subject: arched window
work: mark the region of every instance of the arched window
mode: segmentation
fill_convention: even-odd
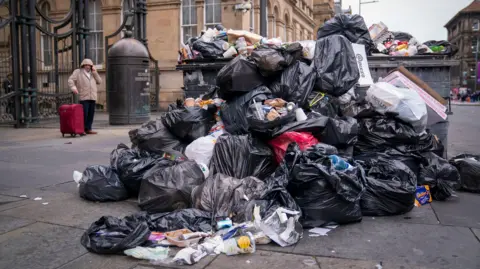
[[[95,65],[99,65],[104,63],[104,44],[102,12],[101,7],[101,0],[89,0],[89,20],[90,32],[89,43],[90,57]]]
[[[222,13],[221,4],[221,0],[205,0],[205,6],[204,10],[205,14],[204,19],[205,17],[204,26],[205,24],[205,29],[212,28],[214,28],[216,24],[217,25],[222,23],[222,16],[221,11]]]
[[[197,36],[197,16],[196,9],[195,0],[181,0],[181,42],[186,43],[189,38]]]
[[[283,38],[284,40],[282,41],[287,42],[289,41],[288,38],[287,27],[289,24],[289,18],[287,14],[285,14],[284,19],[284,31],[283,36],[284,36]]]
[[[274,38],[278,37],[279,33],[277,31],[277,21],[280,17],[279,15],[279,11],[277,6],[274,7],[273,18],[273,33],[272,37]]]
[[[52,41],[51,37],[41,32],[41,49],[42,51],[41,58],[44,66],[51,66],[53,61],[52,59],[53,55],[52,50]],[[50,6],[48,2],[44,2],[41,6],[41,9],[42,13],[48,17],[50,13]],[[50,23],[42,18],[41,21],[41,26],[45,29],[50,32],[51,28],[51,27]]]

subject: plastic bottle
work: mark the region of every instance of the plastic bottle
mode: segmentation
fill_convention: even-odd
[[[247,48],[246,50],[247,44],[244,37],[239,37],[236,42],[237,51],[242,55],[246,55],[247,53]]]
[[[329,157],[335,169],[341,171],[352,169],[352,166],[347,162],[340,157],[336,155],[330,155]]]

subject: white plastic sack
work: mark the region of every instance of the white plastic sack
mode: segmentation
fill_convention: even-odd
[[[314,58],[316,45],[316,41],[310,40],[305,40],[303,41],[298,41],[303,48],[303,58],[311,60]]]
[[[208,166],[213,155],[213,150],[217,137],[210,135],[202,137],[195,140],[185,148],[185,155],[188,159],[196,161],[197,163],[204,164]]]
[[[419,96],[417,92],[413,90],[405,88],[398,88],[386,82],[378,82],[370,87],[367,92],[366,100],[372,104],[376,111],[382,114],[389,112],[397,113],[398,114],[397,118],[409,123],[413,126],[418,133],[423,132],[426,128],[428,118],[426,105],[423,99]]]

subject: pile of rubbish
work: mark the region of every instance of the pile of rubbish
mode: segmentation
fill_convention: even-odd
[[[403,56],[426,55],[453,55],[458,50],[449,42],[444,40],[438,41],[432,40],[421,43],[414,37],[408,33],[402,32],[395,32],[389,31],[388,27],[382,22],[371,25],[368,29],[368,31],[375,45],[372,51],[374,53],[378,53],[393,56]]]
[[[339,225],[361,221],[363,216],[384,216],[408,213],[415,205],[420,206],[436,200],[448,200],[459,187],[471,191],[480,191],[480,160],[478,156],[460,155],[447,162],[444,158],[444,145],[431,130],[434,125],[446,118],[445,107],[424,83],[403,68],[396,70],[381,81],[373,84],[366,61],[357,63],[356,54],[365,55],[374,44],[362,19],[357,22],[365,32],[355,28],[350,31],[347,24],[337,31],[330,24],[344,17],[338,16],[320,29],[319,40],[286,44],[263,44],[250,50],[248,42],[263,40],[248,32],[227,31],[228,41],[247,42],[247,51],[229,62],[218,74],[216,91],[195,99],[191,98],[170,106],[166,115],[129,132],[132,147],[122,144],[111,152],[110,166],[90,166],[82,173],[75,173],[75,180],[79,185],[80,196],[91,201],[118,201],[136,196],[141,212],[121,219],[106,216],[93,223],[82,237],[81,242],[89,251],[104,254],[124,254],[158,263],[194,264],[207,255],[219,254],[234,255],[255,252],[256,245],[274,243],[284,247],[296,244],[303,237],[303,228],[311,228],[310,233],[321,233]],[[204,38],[194,42],[197,52],[205,42]],[[180,251],[174,255],[169,254],[170,247],[181,247]],[[210,41],[212,32],[206,34]]]

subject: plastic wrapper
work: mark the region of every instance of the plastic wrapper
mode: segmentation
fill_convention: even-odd
[[[95,165],[86,168],[79,183],[79,196],[87,200],[103,202],[110,201],[118,201],[128,199],[129,195],[124,185],[120,180],[115,172],[109,166]]]
[[[204,109],[196,107],[192,107],[190,108],[186,108],[169,112],[162,117],[163,124],[167,127],[170,132],[180,139],[186,143],[190,143],[195,140],[201,137],[206,136],[211,128],[215,124],[213,113]]]
[[[449,162],[455,166],[460,174],[461,184],[461,189],[467,191],[479,193],[480,191],[480,156],[476,155],[468,154],[461,154],[450,159]]]
[[[410,34],[405,32],[390,32],[393,34],[394,38],[394,40],[403,41],[409,41],[414,37]]]
[[[283,71],[280,77],[280,79],[272,83],[269,87],[272,92],[272,94],[289,102],[294,102],[297,106],[301,107],[305,105],[311,92],[313,89],[315,83],[316,73],[314,68],[302,62],[298,61]]]
[[[302,47],[303,48],[302,53],[303,58],[310,60],[313,60],[315,53],[316,42],[313,40],[305,40],[303,41],[298,41]]]
[[[327,93],[336,97],[343,95],[357,83],[360,77],[360,74],[352,45],[348,39],[339,35],[334,35],[330,36],[324,37],[317,41],[313,63],[317,73],[316,77],[315,90]]]
[[[159,162],[160,162],[166,166],[172,165],[171,161],[163,159],[161,155],[153,154],[142,150],[134,149],[129,149],[125,144],[119,144],[116,149],[112,151],[110,158],[111,168],[115,170],[131,196],[137,196],[139,191],[142,180],[144,174]]]
[[[299,146],[300,150],[304,150],[310,147],[319,143],[319,141],[310,133],[286,132],[268,142],[272,148],[275,154],[275,158],[277,163],[281,163],[285,155],[287,149],[290,144],[294,142]]]
[[[262,40],[262,36],[259,35],[248,31],[242,30],[233,30],[231,29],[227,31],[228,41],[230,43],[235,43],[236,40],[240,37],[244,37],[246,41],[252,44],[258,43]]]
[[[207,212],[211,212],[214,218],[222,218],[231,217],[234,222],[243,222],[245,218],[245,211],[248,203],[251,200],[259,199],[265,186],[265,183],[254,177],[248,177],[241,179],[231,177],[220,174],[216,174],[215,176],[209,178],[201,185],[195,188],[192,195],[193,207]]]
[[[210,42],[206,42],[202,40],[198,40],[193,43],[192,49],[197,51],[200,52],[203,58],[215,58],[222,57],[225,50],[223,48],[225,43],[226,42],[222,40],[218,40]]]
[[[259,72],[258,68],[255,63],[241,56],[240,56],[233,59],[218,72],[217,76],[216,83],[219,88],[217,91],[218,96],[224,100],[229,101],[236,97],[240,96],[251,91],[264,84],[264,79]]]
[[[262,103],[271,97],[271,92],[265,87],[260,87],[223,105],[220,111],[220,116],[224,124],[226,131],[231,134],[245,134],[249,133],[249,123],[246,116],[249,108],[254,102],[258,103]]]
[[[213,155],[210,165],[210,170],[212,175],[219,173],[236,178],[245,178],[251,176],[261,179],[261,180],[270,175],[275,170],[274,157],[272,150],[265,144],[259,140],[254,138],[250,135],[223,135],[218,138],[214,148]]]
[[[376,157],[372,156],[368,158],[364,158],[356,162],[359,166],[363,167],[361,178],[365,187],[365,192],[362,197],[360,203],[363,215],[368,216],[382,216],[402,214],[410,211],[414,207],[415,195],[417,183],[417,177],[404,163],[394,158],[388,158],[384,155],[377,155]]]
[[[198,163],[202,163],[208,166],[211,158],[213,154],[213,150],[216,142],[217,137],[213,135],[207,135],[209,136],[202,137],[197,139],[187,146],[186,151],[185,149],[185,154],[190,160],[194,160]]]
[[[298,221],[301,215],[299,211],[288,210],[284,208],[280,207],[273,213],[265,219],[261,219],[259,207],[255,209],[255,225],[266,235],[271,239],[282,247],[285,247],[296,244],[301,238],[303,234],[303,228]]]
[[[108,216],[104,216],[92,224],[83,235],[81,239],[81,243],[88,251],[100,254],[121,254],[124,250],[134,248],[143,244],[146,242],[150,234],[150,230],[146,222],[135,218],[128,218],[120,219]]]
[[[459,50],[449,42],[444,40],[440,41],[430,40],[431,41],[424,42],[423,45],[427,46],[429,50],[427,50],[427,53],[441,54],[448,55],[454,54],[454,53]],[[431,47],[436,48],[434,47],[439,47],[441,48],[437,51],[432,51]]]
[[[139,206],[141,209],[150,213],[167,212],[179,209],[191,208],[191,195],[195,186],[202,184],[205,180],[204,175],[202,171],[195,161],[185,161],[174,165],[166,167],[162,164],[158,164],[145,173],[138,197]]]
[[[372,104],[377,112],[382,114],[391,113],[395,114],[397,118],[409,123],[413,126],[417,133],[421,133],[425,130],[427,123],[427,108],[424,100],[413,90],[402,88],[398,88],[386,82],[378,82],[370,87],[367,93],[366,100]]]
[[[426,159],[426,164],[422,166],[418,178],[418,185],[428,185],[430,188],[430,192],[432,196],[435,200],[443,201],[452,196],[454,190],[460,186],[460,175],[458,171],[454,166],[450,164],[444,159],[438,156],[432,152],[427,152],[421,155]]]
[[[167,129],[164,125],[161,120],[156,120],[145,123],[139,128],[130,130],[129,135],[132,144],[136,146],[140,149],[145,150],[150,152],[162,154],[172,149],[179,152],[183,152],[186,146]]]
[[[317,39],[332,35],[341,35],[347,38],[350,42],[365,45],[367,54],[376,47],[372,40],[370,35],[369,30],[362,16],[357,15],[340,14],[329,20],[321,27],[319,29],[317,33]]]
[[[335,222],[339,224],[343,224],[360,221],[363,217],[360,208],[360,199],[364,191],[361,180],[358,176],[360,168],[353,166],[346,170],[336,170],[328,155],[323,155],[315,151],[315,148],[308,149],[304,152],[300,151],[297,145],[293,144],[288,147],[285,157],[285,162],[288,167],[292,167],[291,178],[288,185],[288,190],[302,210],[302,217],[301,222],[304,227],[318,227],[330,222]]]
[[[319,114],[328,117],[334,118],[340,115],[340,104],[338,101],[338,99],[331,96],[324,95],[323,93],[312,91],[309,97],[308,96],[309,101],[308,105],[311,112],[315,114]],[[317,117],[313,115],[309,117]]]

